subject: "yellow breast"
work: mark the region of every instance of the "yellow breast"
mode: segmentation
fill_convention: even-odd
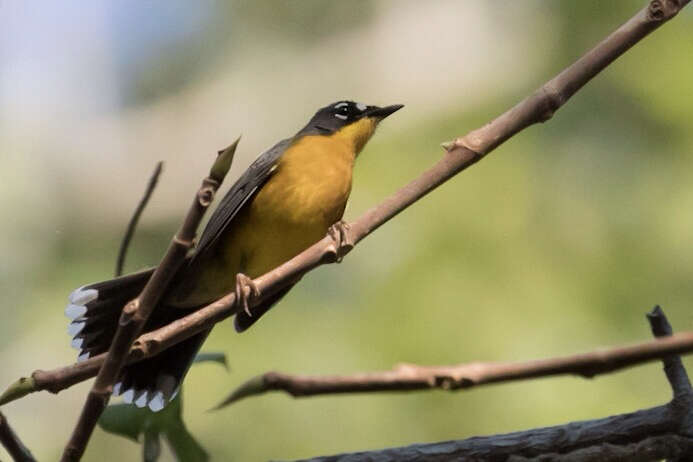
[[[295,255],[323,237],[330,226],[342,217],[351,188],[352,172],[355,152],[352,146],[332,137],[318,136],[305,136],[289,147],[280,160],[277,169],[255,198],[249,208],[247,217],[237,235],[236,244],[240,244],[245,255],[243,271],[252,277],[262,274]]]

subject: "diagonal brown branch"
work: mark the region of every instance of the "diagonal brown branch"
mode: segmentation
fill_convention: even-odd
[[[163,162],[159,160],[149,180],[147,187],[130,220],[125,234],[122,241],[118,254],[115,272],[115,276],[120,276],[123,271],[124,264],[126,253],[140,217],[150,198],[156,186],[163,167]]]
[[[62,462],[76,461],[81,458],[98,419],[105,408],[112,393],[112,387],[125,364],[132,343],[140,335],[147,320],[187,255],[188,251],[192,248],[197,228],[204,214],[211,203],[229,168],[239,140],[220,153],[211,169],[208,177],[204,178],[200,187],[179,230],[174,237],[163,259],[139,296],[124,306],[114,338],[88,396],[79,419],[62,455]]]
[[[19,462],[35,462],[35,459],[29,450],[21,441],[9,424],[5,416],[0,411],[0,442],[5,448],[14,461]]]
[[[532,95],[484,126],[445,145],[446,153],[439,162],[377,206],[372,208],[349,226],[347,243],[355,244],[410,205],[461,171],[472,165],[509,138],[530,125],[548,120],[572,95],[598,73],[644,37],[677,14],[691,0],[653,0],[647,6],[574,63],[544,85]],[[127,361],[135,361],[151,356],[208,328],[236,312],[235,295],[231,293],[211,304],[158,330],[142,335],[135,341]],[[254,281],[262,294],[252,299],[257,303],[294,281],[301,275],[323,264],[336,262],[338,250],[333,240],[328,236],[285,263]],[[29,379],[21,379],[0,398],[0,404],[40,389],[56,391],[93,376],[103,360],[103,356],[97,356],[85,362],[46,372],[36,370]]]
[[[517,461],[534,460],[591,461],[607,462],[612,461],[691,460],[693,449],[693,393],[689,387],[681,386],[681,375],[688,381],[686,372],[677,356],[664,359],[665,367],[673,360],[678,360],[676,377],[667,372],[667,378],[675,392],[673,400],[668,404],[640,411],[587,421],[575,422],[557,426],[483,437],[475,437],[464,440],[412,445],[379,450],[350,453],[305,459],[312,462],[328,462],[360,460],[435,461],[464,460],[510,460]],[[655,337],[666,337],[672,335],[669,323],[660,308],[656,307],[647,317]]]
[[[653,1],[594,48],[532,95],[488,124],[453,142],[440,161],[417,178],[349,225],[347,242],[354,245],[420,198],[461,171],[472,165],[505,140],[532,124],[545,121],[580,88],[601,70],[653,30],[674,16],[690,0],[681,0],[677,3],[672,1]],[[208,328],[235,313],[235,294],[230,294],[213,303],[156,331],[143,335],[135,344],[136,356],[153,354]],[[255,280],[262,296],[255,299],[256,303],[296,280],[301,275],[323,264],[336,262],[338,249],[331,237],[327,236],[291,260]]]
[[[476,162],[493,149],[515,134],[534,123],[546,121],[580,88],[600,71],[652,31],[674,16],[690,0],[668,1],[655,0],[577,61],[526,99],[482,128],[473,131],[449,145],[445,155],[439,162],[391,196],[349,225],[347,242],[353,246],[386,222],[444,182]],[[146,355],[158,352],[168,347],[210,327],[215,323],[236,313],[235,294],[230,294],[215,302],[154,332],[146,334],[135,343],[135,348],[141,350],[138,354]],[[338,250],[331,237],[327,236],[291,260],[254,280],[262,296],[255,299],[256,303],[296,280],[301,275],[323,264],[336,262]]]

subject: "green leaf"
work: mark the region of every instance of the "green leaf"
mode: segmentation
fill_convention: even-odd
[[[218,410],[229,405],[247,397],[253,396],[265,393],[270,390],[265,380],[265,375],[259,375],[250,379],[231,392],[222,402],[210,410]]]
[[[128,404],[115,404],[107,407],[101,416],[98,423],[101,428],[105,431],[129,438],[135,441],[139,441],[139,436],[146,427],[151,414],[154,414],[147,408],[137,408],[136,406]]]
[[[225,353],[217,352],[201,352],[203,353],[198,353],[193,362],[193,363],[210,362],[215,362],[224,366],[227,370],[229,369]]]
[[[143,462],[155,462],[158,460],[161,453],[161,446],[160,442],[159,433],[154,431],[147,431],[144,433],[143,452]]]
[[[131,404],[115,404],[107,407],[99,420],[99,426],[105,431],[143,443],[142,453],[144,462],[153,462],[158,460],[161,450],[161,436],[165,437],[179,462],[191,462],[206,461],[210,458],[207,453],[188,431],[182,419],[182,388],[176,397],[159,412],[154,412],[147,408],[139,408]],[[220,364],[228,369],[225,353],[216,352],[198,353],[193,363],[212,362]],[[139,440],[142,434],[144,439]]]
[[[209,460],[209,455],[188,431],[181,419],[165,431],[165,435],[168,442],[176,456],[178,461],[183,462],[204,462]]]
[[[116,404],[108,406],[99,420],[99,426],[105,431],[140,442],[140,436],[143,435],[143,461],[152,462],[158,459],[160,452],[160,435],[170,433],[171,429],[177,429],[184,425],[182,421],[182,409],[181,392],[160,412],[154,412],[147,408],[139,408],[131,404]],[[185,440],[181,445],[184,454],[193,451],[189,447],[188,439],[194,441],[190,435],[183,435]],[[188,461],[179,454],[174,443],[169,436],[168,440],[177,456],[179,461]],[[202,459],[190,459],[194,460],[204,460]],[[195,442],[199,449],[199,445]]]

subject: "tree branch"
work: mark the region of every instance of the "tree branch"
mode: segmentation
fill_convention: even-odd
[[[347,248],[355,245],[375,230],[432,190],[479,160],[504,141],[530,125],[548,120],[573,94],[601,70],[656,28],[676,15],[691,0],[652,0],[650,4],[582,57],[528,98],[483,127],[446,145],[446,154],[439,162],[378,205],[370,209],[348,227],[346,239]],[[235,295],[231,293],[211,304],[158,330],[145,334],[135,342],[134,347],[138,351],[135,355],[145,357],[159,352],[195,334],[236,313]],[[255,304],[295,281],[305,273],[323,264],[337,262],[339,250],[332,238],[328,235],[305,251],[254,281],[261,295],[252,299]]]
[[[472,165],[512,136],[530,125],[548,120],[570,97],[600,71],[655,29],[676,15],[691,0],[652,0],[646,7],[573,64],[544,85],[532,95],[484,126],[444,145],[447,151],[440,161],[377,206],[370,209],[348,227],[346,244],[353,246],[410,205],[461,171]],[[235,294],[231,293],[191,314],[157,330],[142,335],[134,343],[126,361],[132,362],[152,356],[210,327],[236,313]],[[300,254],[254,281],[261,295],[250,300],[256,304],[320,265],[337,261],[338,248],[331,237],[327,236]],[[12,385],[0,398],[1,404],[41,389],[56,391],[93,376],[103,360],[100,354],[82,363],[49,371],[35,371],[30,378],[24,378]]]
[[[159,160],[150,178],[144,194],[137,206],[131,218],[122,241],[118,254],[115,272],[116,277],[122,275],[126,253],[140,217],[150,198],[154,190],[163,167],[163,162]]]
[[[668,380],[672,387],[673,398],[685,395],[690,395],[693,391],[691,384],[680,357],[676,356],[671,356],[663,358],[664,370]],[[651,312],[647,314],[648,321],[650,322],[651,330],[654,336],[658,338],[670,338],[673,334],[672,328],[662,310],[660,306],[655,306]]]
[[[482,362],[445,366],[419,366],[411,364],[398,365],[394,370],[343,376],[300,376],[271,372],[255,377],[239,387],[221,404],[228,404],[246,397],[272,391],[284,391],[296,397],[322,394],[390,391],[410,391],[430,389],[459,390],[487,384],[566,374],[573,374],[588,378],[675,355],[693,353],[693,332],[682,332],[669,337],[627,346],[616,347],[575,355],[522,362],[506,363]],[[16,400],[27,394],[44,390],[55,393],[95,376],[106,355],[101,354],[85,361],[47,371],[37,370],[28,378],[22,378],[10,386],[0,398],[0,405]],[[132,362],[150,356],[135,357],[136,350],[132,350],[127,362]]]
[[[88,395],[80,417],[66,446],[61,459],[64,462],[77,461],[81,458],[98,419],[107,405],[112,392],[112,387],[126,361],[132,342],[140,335],[147,320],[192,247],[196,232],[202,217],[213,200],[215,193],[223,181],[230,167],[239,139],[219,154],[210,171],[209,176],[204,179],[198,191],[179,230],[174,237],[165,255],[139,296],[125,305],[121,314],[116,332],[110,348],[105,357],[94,384]]]
[[[676,376],[667,373],[667,377],[673,389],[679,391],[669,404],[644,410],[598,419],[505,434],[426,444],[415,444],[409,446],[312,458],[305,461],[324,462],[367,460],[372,461],[395,460],[399,461],[502,460],[523,461],[539,457],[543,460],[580,461],[648,461],[665,459],[683,461],[693,457],[693,391],[680,386],[680,374],[689,379],[680,361]],[[656,336],[667,335],[661,328],[669,325],[661,309],[657,306],[647,317]],[[663,359],[667,364],[671,359]]]
[[[5,448],[15,462],[37,462],[29,450],[21,441],[9,424],[5,416],[0,411],[0,442]]]
[[[223,407],[245,398],[273,391],[282,391],[294,397],[302,397],[329,394],[430,390],[438,389],[452,391],[471,388],[494,383],[509,382],[560,375],[575,375],[587,378],[616,371],[651,361],[664,359],[666,363],[675,358],[671,355],[693,352],[693,331],[629,346],[615,347],[569,356],[519,362],[477,362],[446,366],[424,366],[413,364],[399,364],[393,370],[347,375],[301,376],[272,371],[252,378],[233,391],[217,408]],[[680,369],[675,376],[677,385],[681,381],[682,365],[679,360]],[[690,389],[676,385],[682,394],[689,393]]]

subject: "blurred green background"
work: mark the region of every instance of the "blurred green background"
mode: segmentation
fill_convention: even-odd
[[[593,80],[546,125],[532,127],[377,231],[339,265],[321,268],[307,276],[274,311],[246,334],[236,335],[230,321],[217,326],[204,349],[227,352],[231,370],[201,364],[192,369],[186,381],[184,412],[189,429],[217,460],[282,459],[499,433],[604,416],[662,404],[671,394],[657,363],[588,381],[570,377],[528,381],[451,394],[446,392],[336,396],[296,400],[277,394],[246,400],[214,414],[206,411],[247,378],[271,369],[299,373],[340,373],[386,369],[401,361],[438,364],[483,360],[519,360],[560,355],[651,338],[643,314],[661,303],[677,331],[691,328],[693,236],[693,60],[693,15],[690,7]],[[347,218],[352,220],[441,157],[439,143],[476,128],[524,97],[641,8],[645,1],[416,1],[138,1],[48,2],[9,0],[0,2],[0,202],[4,251],[0,264],[0,387],[38,368],[47,369],[74,361],[63,312],[67,294],[75,287],[111,276],[121,235],[157,159],[166,161],[164,173],[130,250],[128,271],[156,264],[215,153],[242,132],[243,138],[231,176],[236,177],[263,149],[302,127],[316,108],[345,97],[372,104],[404,103],[407,107],[385,122],[359,159]],[[40,460],[56,460],[79,413],[88,385],[83,383],[59,394],[38,393],[2,408],[19,434]],[[84,460],[137,460],[141,447],[97,429]]]

